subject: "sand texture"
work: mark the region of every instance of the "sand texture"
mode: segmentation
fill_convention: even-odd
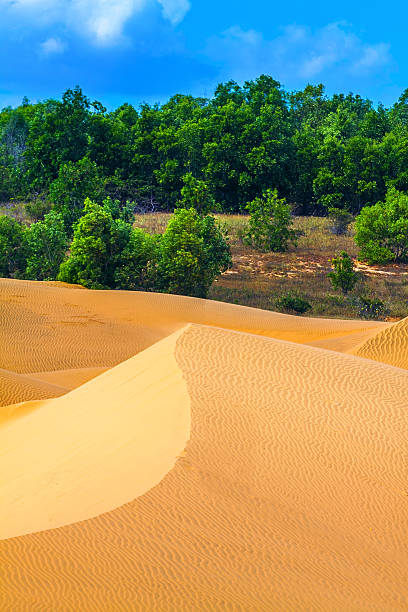
[[[402,360],[389,365],[384,357],[388,345],[395,361],[408,349],[404,325],[300,318],[189,298],[120,292],[100,292],[27,281],[0,281],[0,364],[15,404],[35,381],[39,384],[37,400],[0,408],[0,533],[0,610],[76,611],[307,610],[393,611],[408,610],[408,452],[408,373]],[[61,397],[46,396],[47,388],[70,389]]]
[[[356,355],[386,363],[401,368],[408,369],[408,317],[397,323],[372,336],[352,351]]]

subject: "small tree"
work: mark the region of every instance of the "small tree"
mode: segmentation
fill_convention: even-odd
[[[292,227],[293,222],[290,207],[284,198],[279,200],[277,190],[267,189],[262,198],[258,197],[245,207],[250,212],[249,226],[244,238],[245,242],[261,251],[283,252],[288,250],[290,241],[296,247],[298,234]]]
[[[387,190],[385,202],[379,202],[373,206],[364,207],[356,220],[356,232],[355,241],[361,249],[359,256],[364,260],[371,264],[395,261],[406,261],[408,257],[408,195],[393,188]]]
[[[105,205],[99,205],[88,198],[85,201],[84,214],[75,225],[74,235],[70,250],[70,256],[61,266],[58,278],[61,281],[81,284],[86,287],[96,289],[111,288],[115,287],[115,275],[122,253],[129,243],[132,231],[132,226],[120,219],[114,219],[110,209],[110,202]]]
[[[7,216],[0,216],[0,277],[8,277],[19,276],[25,268],[24,227],[15,220]]]
[[[205,297],[215,278],[231,266],[231,257],[228,243],[214,217],[210,216],[201,217],[193,207],[189,209],[176,209],[174,215],[170,221],[166,230],[160,241],[157,269],[157,286],[166,292],[199,297]]]
[[[344,251],[342,251],[339,256],[332,259],[331,262],[334,269],[328,275],[335,290],[340,289],[345,294],[353,289],[358,279],[358,275],[355,272],[353,262],[349,255]]]
[[[157,262],[159,237],[150,235],[138,227],[132,230],[128,243],[120,255],[118,261],[114,276],[115,287],[118,289],[129,290],[150,290],[155,288],[155,267]]]
[[[349,226],[353,220],[353,216],[347,209],[341,208],[330,207],[328,210],[328,216],[333,224],[330,229],[333,234],[338,235],[343,235],[347,234]]]
[[[186,209],[193,208],[201,215],[206,215],[211,212],[214,212],[218,208],[207,184],[203,181],[194,177],[192,173],[188,173],[183,178],[184,185],[181,191],[181,199],[177,204],[178,207]]]
[[[72,227],[82,214],[85,199],[90,198],[94,200],[100,200],[103,196],[103,185],[98,172],[98,168],[96,164],[88,158],[84,157],[75,163],[71,162],[62,165],[59,169],[58,178],[51,183],[49,191],[49,196],[50,200],[54,205],[55,210],[61,214],[63,218],[66,231],[72,234]]]
[[[25,241],[27,256],[25,278],[36,280],[52,280],[56,278],[59,270],[60,265],[64,258],[68,244],[67,236],[65,232],[62,216],[58,215],[54,210],[44,216],[44,220],[33,224],[25,231]]]

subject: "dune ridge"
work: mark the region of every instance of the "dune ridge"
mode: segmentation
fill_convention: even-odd
[[[60,398],[36,403],[35,410],[0,427],[0,447],[7,460],[2,462],[0,473],[0,498],[9,502],[0,506],[0,539],[52,528],[91,517],[121,505],[143,493],[158,482],[173,465],[176,457],[183,449],[189,436],[190,416],[189,397],[180,371],[174,358],[174,349],[179,331],[152,347]]]
[[[65,384],[63,397],[19,403],[0,409],[0,500],[0,610],[101,611],[266,610],[400,611],[408,609],[408,555],[405,544],[408,527],[408,492],[406,479],[408,419],[408,370],[394,365],[397,357],[408,349],[404,325],[302,318],[178,296],[119,292],[95,292],[47,283],[0,280],[0,366],[6,369],[13,402],[26,390],[15,382],[39,386],[38,393]],[[394,364],[382,363],[389,349]]]
[[[350,351],[358,356],[378,361],[401,368],[408,369],[408,317],[387,328],[378,332]]]
[[[0,586],[0,597],[6,609],[99,610],[189,610],[193,609],[270,610],[405,610],[408,599],[408,554],[404,543],[408,525],[405,445],[408,432],[407,407],[408,372],[350,355],[239,332],[193,324],[179,332],[174,355],[186,382],[191,403],[191,436],[175,465],[154,488],[129,503],[94,518],[58,528],[5,540],[0,545],[0,566],[7,569]],[[85,385],[88,389],[106,377],[109,372]],[[66,396],[81,398],[81,388]]]

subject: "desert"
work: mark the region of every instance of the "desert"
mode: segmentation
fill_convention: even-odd
[[[405,610],[408,592],[406,457],[408,370],[389,363],[407,352],[405,322],[396,323],[309,319],[187,297],[120,291],[95,291],[60,284],[1,279],[2,313],[8,312],[1,329],[2,404],[1,413],[1,610],[175,610],[208,609],[259,610]]]

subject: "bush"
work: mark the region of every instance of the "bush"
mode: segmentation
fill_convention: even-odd
[[[246,206],[250,214],[249,226],[243,241],[261,251],[267,252],[271,251],[276,252],[283,252],[288,250],[290,241],[296,246],[298,234],[295,230],[291,229],[293,223],[290,206],[287,204],[285,199],[279,199],[277,190],[268,189],[264,194],[263,198],[258,197]]]
[[[72,235],[72,229],[74,224],[80,217],[83,213],[84,199],[89,198],[99,201],[103,196],[103,185],[99,175],[97,165],[85,156],[84,158],[75,163],[71,162],[64,164],[59,168],[58,178],[51,183],[49,191],[49,196],[50,200],[54,205],[55,210],[62,215],[66,231]]]
[[[356,220],[356,234],[355,239],[357,244],[361,249],[359,257],[371,264],[379,264],[394,261],[406,261],[408,257],[408,195],[393,188],[387,190],[385,202],[378,202],[375,206],[365,206]]]
[[[205,182],[194,177],[191,172],[183,177],[184,186],[181,190],[181,199],[177,204],[178,207],[186,209],[193,208],[201,215],[205,215],[216,210],[218,208],[208,186]]]
[[[275,303],[279,310],[282,310],[299,314],[303,314],[308,311],[312,308],[311,304],[306,300],[300,296],[289,292],[277,299]]]
[[[32,220],[36,221],[43,220],[46,214],[50,212],[52,207],[51,203],[44,197],[39,196],[30,202],[26,203],[24,207],[26,213]]]
[[[157,269],[157,283],[159,288],[166,292],[199,297],[206,297],[209,289],[217,276],[230,267],[232,262],[228,243],[214,217],[210,216],[201,217],[194,208],[186,209],[176,209],[160,241]]]
[[[43,221],[39,221],[31,225],[25,232],[25,241],[27,256],[25,274],[25,278],[36,280],[52,280],[56,278],[59,270],[60,265],[64,258],[68,244],[67,236],[64,229],[63,217],[52,211],[45,216]]]
[[[344,295],[353,289],[358,279],[358,275],[354,270],[353,262],[350,256],[343,250],[338,257],[332,259],[331,262],[334,270],[329,273],[328,276],[334,289],[341,289]]]
[[[78,283],[86,287],[95,289],[112,288],[116,286],[115,276],[116,270],[121,261],[122,253],[128,245],[132,234],[132,227],[121,219],[114,219],[110,209],[112,201],[106,202],[106,205],[99,205],[87,198],[84,207],[84,214],[75,225],[73,240],[71,245],[69,258],[61,266],[57,280],[73,283]]]
[[[116,269],[114,275],[114,281],[116,289],[131,290],[147,290],[155,288],[155,267],[157,262],[158,252],[159,237],[150,235],[139,228],[134,228],[131,233],[127,244],[119,257]]]
[[[387,309],[385,303],[381,300],[377,298],[370,298],[360,296],[358,302],[359,309],[358,311],[358,315],[363,318],[368,319],[381,319],[385,317],[387,313]]]
[[[10,277],[19,276],[25,268],[24,227],[15,220],[7,216],[0,216],[0,277]]]
[[[330,228],[331,232],[336,235],[343,235],[347,234],[349,226],[353,220],[353,216],[347,209],[331,207],[328,210],[328,216],[333,224]]]

